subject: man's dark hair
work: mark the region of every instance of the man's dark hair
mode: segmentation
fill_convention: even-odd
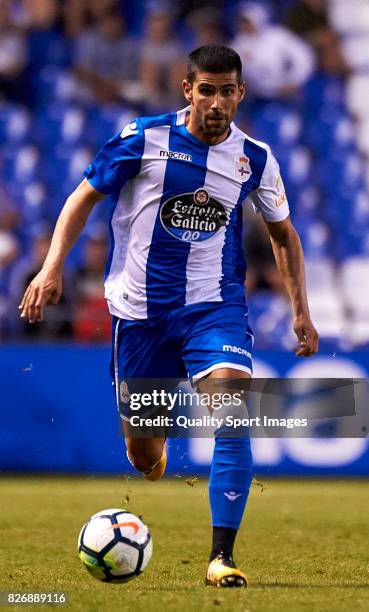
[[[241,82],[242,74],[242,62],[237,52],[227,46],[213,44],[203,46],[196,49],[190,53],[187,59],[187,80],[193,82],[196,77],[196,71],[215,73],[222,73],[236,71],[238,77],[238,81]]]

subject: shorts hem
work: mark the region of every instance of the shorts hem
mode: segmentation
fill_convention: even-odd
[[[215,364],[214,364],[194,375],[190,378],[192,382],[196,382],[205,376],[214,371],[225,367],[230,368],[249,373],[252,376],[252,370],[250,367],[240,364],[233,363],[229,362],[220,362]]]

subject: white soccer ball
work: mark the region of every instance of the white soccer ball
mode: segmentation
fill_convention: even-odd
[[[85,567],[95,578],[105,582],[125,582],[139,575],[146,567],[152,555],[152,538],[146,525],[135,515],[125,510],[119,509],[106,509],[93,515],[82,528],[78,540],[78,554]]]

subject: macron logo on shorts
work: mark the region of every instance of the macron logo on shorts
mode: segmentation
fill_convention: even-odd
[[[232,502],[236,500],[236,499],[242,495],[242,493],[237,493],[233,491],[229,491],[231,492],[224,492],[224,496],[226,496],[228,500]]]
[[[251,360],[251,354],[245,349],[243,349],[240,347],[235,346],[231,345],[223,345],[223,351],[228,352],[236,353],[242,355],[249,357]]]

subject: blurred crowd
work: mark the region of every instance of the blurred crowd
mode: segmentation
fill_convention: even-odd
[[[70,69],[66,97],[88,104],[95,102],[102,104],[128,102],[159,110],[183,102],[179,86],[185,69],[185,57],[189,50],[201,45],[224,42],[235,48],[242,57],[250,90],[254,96],[268,99],[293,96],[313,73],[317,62],[329,73],[344,74],[350,69],[341,51],[338,37],[329,25],[325,0],[305,0],[296,3],[287,1],[271,3],[267,6],[260,2],[244,3],[222,0],[193,2],[184,0],[173,3],[162,0],[127,2],[111,0],[0,0],[0,90],[5,98],[34,108],[43,102],[42,79],[45,67],[57,66]]]
[[[67,263],[62,304],[47,309],[46,321],[31,327],[17,320],[17,305],[23,289],[39,268],[48,249],[52,228],[65,198],[79,181],[83,171],[100,145],[136,114],[152,114],[184,107],[180,84],[185,74],[186,54],[196,47],[211,43],[227,43],[240,53],[249,94],[239,113],[238,124],[253,137],[270,143],[282,167],[296,227],[301,234],[311,276],[312,299],[326,337],[336,342],[344,337],[347,347],[369,342],[369,326],[345,297],[345,266],[355,257],[362,263],[369,253],[368,227],[369,141],[369,5],[356,0],[351,8],[342,0],[278,0],[267,2],[244,2],[237,0],[133,0],[0,0],[0,338],[74,339],[83,342],[109,341],[110,324],[103,297],[103,266],[108,250],[107,221],[110,213],[104,204],[98,206],[81,240]],[[245,247],[249,263],[248,290],[262,347],[288,345],[289,311],[284,291],[275,268],[268,238],[258,217],[246,213]]]

